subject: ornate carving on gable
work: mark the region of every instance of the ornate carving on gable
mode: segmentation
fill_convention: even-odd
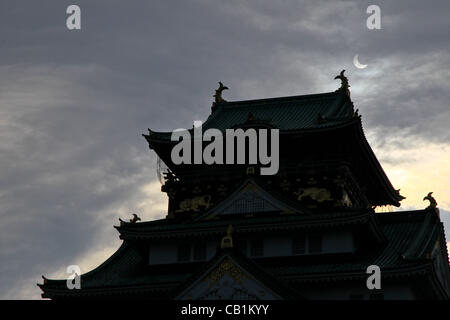
[[[264,192],[251,183],[249,183],[237,194],[231,197],[222,207],[218,207],[216,213],[220,215],[235,214],[248,214],[252,213],[263,212],[278,211],[286,209],[282,204],[280,204],[269,195]]]
[[[314,187],[310,188],[299,188],[297,192],[293,193],[298,196],[297,200],[301,201],[303,198],[308,197],[317,202],[331,201],[334,199],[332,199],[330,191],[324,188],[319,188]]]
[[[366,191],[358,185],[345,163],[337,168],[328,164],[321,165],[313,163],[305,168],[293,167],[286,171],[282,171],[279,175],[267,177],[248,177],[244,186],[241,181],[234,180],[237,176],[230,175],[230,179],[217,179],[201,180],[207,178],[186,179],[173,185],[163,186],[169,197],[169,209],[171,216],[184,219],[194,218],[205,219],[220,218],[221,215],[236,214],[242,214],[249,217],[256,214],[274,212],[289,213],[302,211],[295,203],[306,209],[320,210],[340,208],[359,207],[367,208],[368,202],[364,195]]]
[[[269,202],[263,198],[257,195],[248,193],[241,196],[240,198],[236,199],[221,211],[220,214],[229,214],[248,213],[252,213],[262,211],[274,211],[278,209],[278,208],[274,206]]]
[[[222,216],[242,214],[247,217],[251,217],[263,213],[288,214],[299,214],[304,213],[304,211],[290,204],[292,200],[287,201],[274,195],[269,191],[259,185],[253,180],[250,179],[245,182],[234,192],[226,198],[215,202],[214,208],[211,205],[211,209],[198,217],[197,219],[202,220],[218,219]]]
[[[198,196],[191,198],[187,198],[183,200],[179,203],[179,208],[174,212],[184,212],[191,211],[198,212],[202,209],[208,209],[212,205],[211,200],[211,196],[209,195],[204,195],[202,196]]]
[[[204,280],[209,280],[209,287],[211,287],[215,285],[217,281],[224,277],[224,275],[228,275],[232,278],[238,283],[242,285],[242,279],[247,277],[244,272],[231,261],[231,259],[227,258],[221,262],[221,264]]]
[[[259,299],[256,295],[251,293],[244,287],[240,284],[237,284],[233,281],[229,279],[225,278],[221,278],[214,287],[210,289],[205,291],[199,298],[201,300],[257,300]]]
[[[179,295],[177,299],[213,300],[241,300],[280,299],[281,297],[270,288],[252,275],[249,270],[245,270],[229,256],[227,256],[203,275],[198,278],[192,285]]]
[[[336,205],[339,206],[347,207],[351,207],[353,204],[348,194],[344,188],[342,191],[342,198],[337,201]]]

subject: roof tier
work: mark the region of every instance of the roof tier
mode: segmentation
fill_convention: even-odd
[[[354,111],[353,104],[345,90],[338,90],[334,92],[306,95],[240,101],[222,102],[217,104],[214,112],[210,115],[202,126],[204,131],[211,128],[223,130],[246,124],[265,124],[281,131],[302,130],[318,130],[336,127],[346,124],[354,119]],[[144,136],[152,148],[153,142],[160,141],[170,142],[171,132],[157,132],[149,130],[149,134]]]
[[[333,155],[339,159],[351,160],[351,171],[355,173],[355,177],[362,188],[366,188],[367,192],[366,196],[371,205],[392,205],[399,206],[403,197],[395,190],[382,168],[365,137],[360,117],[354,110],[354,106],[346,90],[341,89],[332,92],[308,95],[252,100],[217,103],[215,111],[211,114],[202,126],[203,131],[213,127],[223,131],[229,128],[244,127],[265,127],[280,129],[280,173],[284,170],[284,166],[294,163],[307,163],[306,159],[310,158],[317,162],[328,159]],[[185,176],[187,182],[192,175],[200,178],[203,173],[214,180],[219,175],[233,176],[229,171],[234,169],[245,170],[237,165],[193,165],[185,164],[177,165],[173,164],[170,157],[172,148],[178,142],[170,140],[172,132],[158,132],[150,131],[148,135],[144,135],[150,146],[176,175]],[[301,154],[295,154],[296,150],[301,150]]]
[[[358,279],[367,277],[366,270],[368,265],[378,265],[383,271],[385,279],[396,277],[423,276],[429,274],[434,262],[430,255],[437,240],[445,241],[442,224],[433,209],[413,211],[373,214],[386,238],[386,245],[368,254],[346,260],[341,258],[337,264],[335,257],[331,260],[306,260],[301,257],[256,259],[250,264],[256,264],[262,270],[276,279],[281,279],[287,284],[302,282],[307,283]],[[66,286],[66,280],[46,280],[44,284],[39,285],[44,292],[43,297],[55,298],[74,297],[86,297],[125,296],[135,294],[146,294],[161,298],[173,296],[177,289],[208,264],[208,262],[186,263],[158,266],[148,266],[145,256],[134,242],[125,241],[115,254],[101,265],[92,271],[82,275],[82,290],[69,290]],[[125,229],[145,229],[147,234],[164,232],[167,236],[176,229],[188,229],[185,225],[172,226],[170,221],[159,220],[136,224],[128,224],[121,230],[122,234]],[[442,248],[442,256],[447,256],[446,248]],[[307,216],[296,216],[303,219]],[[202,222],[210,224],[218,222]]]

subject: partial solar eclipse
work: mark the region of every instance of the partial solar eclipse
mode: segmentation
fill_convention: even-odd
[[[358,54],[354,56],[353,62],[356,68],[357,67],[359,69],[363,69],[367,67],[369,65],[365,64],[361,64],[358,59]]]

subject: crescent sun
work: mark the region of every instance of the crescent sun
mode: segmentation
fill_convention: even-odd
[[[356,68],[357,67],[359,69],[363,69],[367,67],[369,65],[365,64],[361,64],[358,59],[358,54],[354,56],[353,62]]]

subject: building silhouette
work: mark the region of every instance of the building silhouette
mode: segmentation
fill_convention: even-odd
[[[277,175],[259,175],[262,164],[188,164],[174,165],[171,159],[171,150],[178,141],[171,141],[171,132],[149,132],[145,137],[150,147],[167,166],[161,190],[168,195],[168,211],[165,219],[141,222],[134,218],[115,227],[123,241],[121,247],[99,267],[81,276],[81,289],[67,289],[66,280],[45,280],[40,286],[46,299],[118,298],[182,299],[449,299],[450,293],[448,256],[443,226],[436,202],[430,193],[426,198],[431,204],[422,210],[375,213],[375,207],[398,206],[403,198],[390,182],[365,138],[360,116],[351,101],[348,82],[343,73],[336,78],[342,81],[341,87],[334,92],[277,98],[230,102],[222,98],[223,84],[216,92],[211,114],[203,125],[203,130],[214,128],[223,131],[232,128],[278,129],[280,138],[280,165]],[[367,283],[371,273],[366,272],[370,265],[380,269],[381,289],[369,289]]]

